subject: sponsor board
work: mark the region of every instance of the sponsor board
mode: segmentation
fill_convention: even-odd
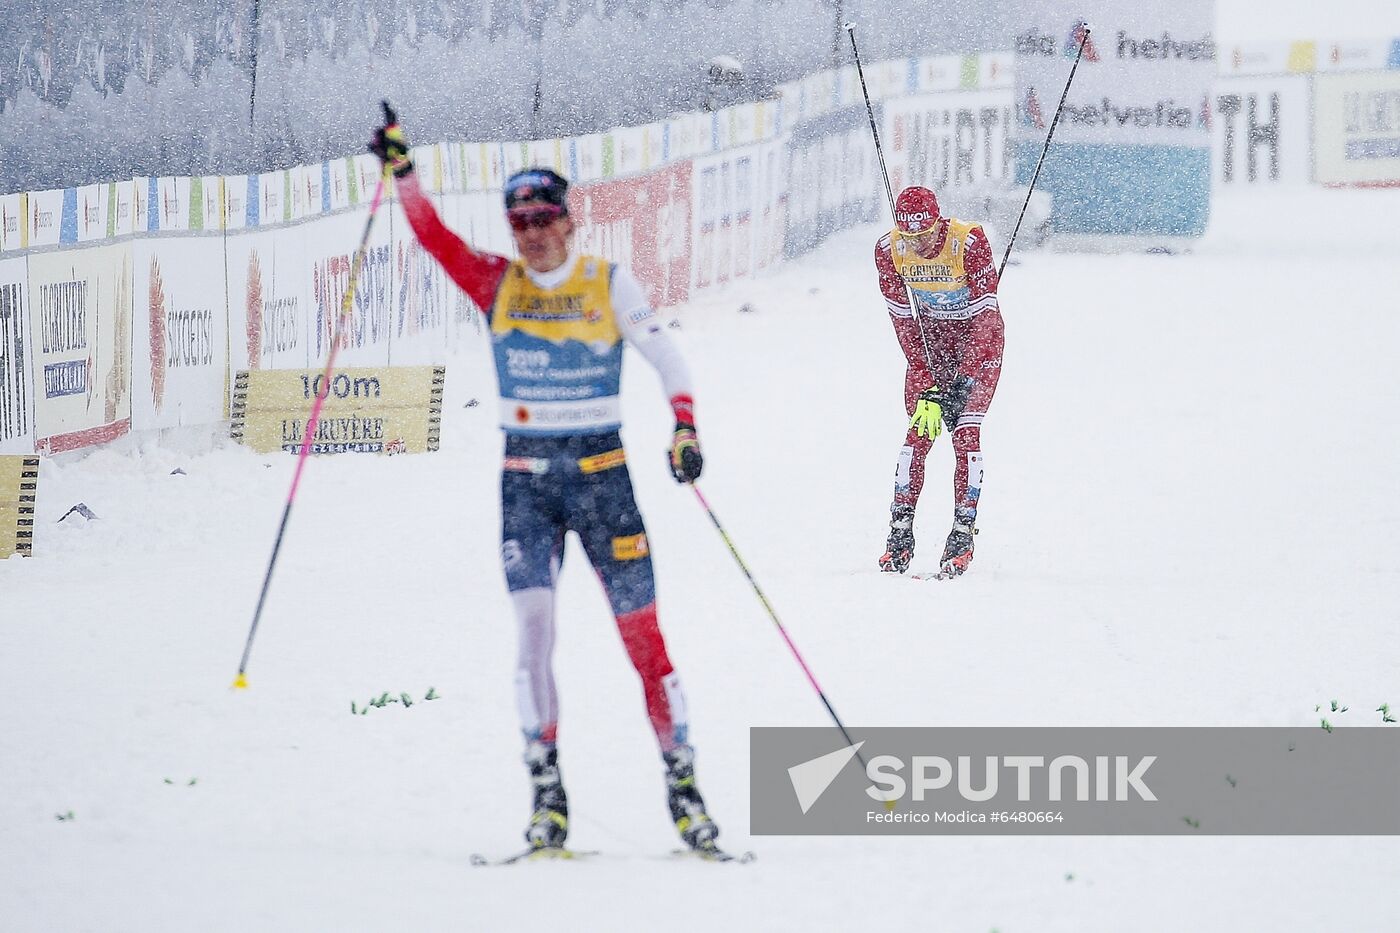
[[[0,252],[13,252],[27,247],[28,241],[27,206],[28,194],[18,193],[0,196]]]
[[[96,184],[77,187],[75,192],[76,241],[82,243],[105,238],[109,235],[108,216],[111,195],[114,187],[110,184]]]
[[[310,453],[418,453],[438,450],[445,371],[443,366],[383,367],[342,369],[326,381],[324,372],[310,369],[241,371],[236,374],[233,393],[231,437],[259,453],[281,451],[298,454],[305,440],[311,410],[318,395],[325,398],[310,447]]]
[[[441,266],[423,247],[413,234],[399,205],[395,202],[392,226],[391,313],[388,362],[396,366],[438,363],[443,362],[449,342],[447,335],[457,313],[465,313],[467,301],[464,292],[448,279]]]
[[[34,456],[0,456],[0,561],[16,554],[25,557],[32,556],[34,517],[39,471],[39,458]]]
[[[1314,79],[1314,130],[1315,180],[1324,184],[1343,185],[1400,186],[1400,70],[1370,73],[1317,75]]]
[[[799,256],[825,240],[830,234],[885,215],[888,209],[876,155],[872,144],[864,105],[832,111],[820,118],[796,126],[786,139],[785,255]]]
[[[311,350],[311,301],[306,282],[304,236],[299,228],[275,230],[253,230],[226,237],[224,244],[226,253],[229,381],[239,369],[293,369],[315,365]]]
[[[61,227],[65,194],[63,189],[29,193],[23,202],[26,208],[24,222],[27,230],[22,239],[23,247],[34,248],[59,245],[61,237]]]
[[[1216,184],[1233,186],[1301,183],[1309,180],[1311,169],[1310,91],[1308,77],[1278,76],[1225,78],[1217,80],[1213,94],[1212,132],[1213,140],[1213,179]]]
[[[309,348],[311,361],[325,360],[333,334],[341,334],[340,361],[347,366],[388,364],[392,331],[392,256],[390,224],[375,224],[371,233],[344,323],[340,319],[356,248],[366,223],[367,207],[310,221],[294,231],[302,239],[304,260],[299,274],[306,276],[307,293],[310,303],[311,338]]]
[[[639,177],[588,184],[573,189],[570,202],[576,228],[574,248],[580,254],[598,255],[629,269],[641,283],[654,309],[685,302],[689,294],[692,243],[691,239],[692,189],[691,162],[680,162]]]
[[[1387,39],[1356,39],[1352,40],[1337,40],[1319,43],[1317,50],[1316,67],[1317,72],[1360,71],[1382,70],[1386,68],[1392,42]]]
[[[1204,232],[1209,213],[1211,160],[1211,100],[1219,50],[1210,29],[1212,6],[1205,0],[1192,0],[1167,6],[1125,5],[1112,0],[1085,0],[1071,13],[1047,0],[1031,0],[1015,30],[1016,73],[1013,129],[1017,183],[1030,182],[1071,68],[1078,64],[1039,183],[1054,199],[1051,227],[1056,233],[1084,236],[1152,236],[1166,238],[1198,236]]]
[[[693,207],[691,221],[691,286],[696,290],[722,285],[735,278],[743,278],[779,260],[784,250],[786,189],[783,184],[784,143],[777,141],[745,147],[692,160]]]
[[[1011,179],[1013,122],[1011,97],[1004,89],[921,95],[884,103],[881,117],[882,139],[887,141],[886,161],[892,187],[897,192],[909,184],[926,185],[941,193],[946,189],[969,186],[980,187],[1008,185]]]
[[[31,369],[32,337],[29,329],[27,261],[24,257],[0,261],[0,453],[31,453],[34,449],[34,403]]]
[[[227,412],[228,320],[224,279],[224,243],[214,238],[152,238],[132,242],[133,308],[132,336],[136,362],[132,374],[131,426],[140,430],[222,422]]]
[[[192,225],[192,210],[191,197],[192,179],[187,177],[154,179],[155,195],[148,207],[150,217],[156,225],[155,229],[162,232],[171,231],[187,231],[200,228]],[[202,220],[202,211],[196,215]]]
[[[120,244],[28,256],[29,298],[36,447],[42,453],[54,453],[105,442],[126,433],[130,429],[132,257],[130,244]]]
[[[1234,44],[1221,49],[1221,59],[1218,65],[1218,74],[1222,76],[1243,75],[1280,75],[1288,72],[1290,46],[1288,42],[1274,41],[1270,42],[1255,42]]]
[[[136,217],[135,199],[136,195],[136,184],[131,181],[114,182],[108,216],[108,236],[119,237],[132,234],[135,227]]]

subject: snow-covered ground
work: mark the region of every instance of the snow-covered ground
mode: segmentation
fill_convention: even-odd
[[[1400,928],[1395,838],[749,838],[748,727],[827,724],[826,715],[693,497],[661,465],[670,423],[654,374],[634,357],[624,380],[632,470],[656,555],[663,625],[688,695],[701,784],[731,848],[760,853],[748,867],[674,862],[659,765],[635,680],[598,587],[577,549],[565,563],[556,664],[562,698],[561,754],[576,846],[609,854],[592,862],[472,869],[469,854],[515,849],[528,807],[513,705],[514,627],[497,561],[499,447],[486,346],[451,362],[443,452],[422,457],[317,459],[308,468],[250,666],[250,690],[229,691],[294,462],[223,445],[202,453],[104,451],[43,463],[35,558],[0,563],[0,682],[8,712],[0,736],[0,931],[767,930],[923,929],[945,931],[1392,931]],[[1210,235],[1188,256],[1028,254],[1007,272],[1002,292],[1009,334],[1004,376],[985,431],[987,473],[974,571],[955,583],[915,582],[876,573],[902,424],[902,364],[868,262],[875,227],[843,234],[803,261],[680,310],[707,460],[703,489],[849,725],[1315,725],[1315,705],[1341,699],[1340,725],[1378,725],[1381,702],[1400,704],[1394,637],[1400,617],[1400,499],[1397,495],[1400,193],[1297,190],[1280,197],[1218,195]],[[932,566],[950,518],[949,445],[938,441],[918,525],[920,568]],[[386,691],[418,700],[352,716],[350,708]],[[55,522],[80,499],[101,518]]]

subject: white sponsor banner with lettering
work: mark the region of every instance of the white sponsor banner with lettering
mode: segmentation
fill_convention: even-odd
[[[413,233],[397,200],[386,213],[391,231],[390,341],[387,363],[394,366],[445,363],[449,335],[454,315],[465,302],[464,294],[444,273],[440,264],[426,251]],[[446,200],[458,200],[462,196],[440,196],[432,198],[439,207],[439,214],[446,218],[446,213],[440,205]]]
[[[1288,184],[1308,182],[1311,172],[1310,79],[1304,76],[1277,75],[1221,78],[1215,83],[1212,102],[1213,179],[1216,184],[1236,187],[1284,183]]]
[[[1400,186],[1400,69],[1382,72],[1347,74],[1318,74],[1314,79],[1315,120],[1314,124],[1315,180],[1327,184]]]
[[[392,331],[392,271],[390,223],[381,215],[373,226],[351,301],[350,313],[343,326],[338,321],[350,278],[352,262],[368,216],[368,206],[342,214],[322,217],[295,228],[302,238],[305,259],[301,267],[310,301],[311,341],[309,366],[319,365],[329,352],[331,336],[340,328],[342,339],[336,365],[351,366],[375,366],[388,364]]]
[[[229,329],[224,279],[224,243],[214,236],[140,239],[132,243],[133,307],[132,337],[135,363],[132,375],[132,427],[138,430],[215,423],[227,417],[226,385]]]
[[[24,244],[31,248],[57,245],[60,241],[60,235],[64,193],[63,188],[49,191],[28,193],[27,202],[27,239]]]
[[[76,238],[78,242],[89,242],[107,237],[108,227],[109,199],[112,189],[111,184],[95,184],[77,187],[76,191],[77,225]]]
[[[45,453],[54,453],[111,440],[129,430],[131,405],[131,308],[132,280],[130,243],[31,255],[28,259],[30,325],[32,334],[36,448]]]
[[[0,196],[0,252],[10,252],[19,250],[27,244],[28,231],[26,213],[27,194],[18,193]]]
[[[30,360],[33,342],[28,307],[28,283],[27,260],[21,257],[0,261],[0,454],[32,453],[34,449],[34,394]]]
[[[928,94],[888,101],[882,108],[881,138],[886,148],[886,162],[894,192],[912,184],[925,185],[940,193],[950,188],[1010,185],[1012,168],[1012,96],[1006,89]]]
[[[229,379],[239,370],[280,369],[305,369],[316,365],[311,354],[311,304],[305,272],[304,235],[301,227],[252,231],[228,236],[225,242],[227,271],[229,336],[228,341]]]
[[[691,185],[691,248],[692,290],[703,290],[745,277],[782,259],[786,221],[783,212],[786,167],[784,141],[776,140],[695,159],[692,164]]]
[[[1211,32],[1214,7],[1210,0],[1188,0],[1168,5],[1123,4],[1118,0],[1084,0],[1071,12],[1047,0],[1029,0],[1015,32],[1018,136],[1042,143],[1080,46],[1086,20],[1092,25],[1055,137],[1056,144],[1092,144],[1209,147],[1210,141],[1204,115],[1217,67],[1217,47]]]

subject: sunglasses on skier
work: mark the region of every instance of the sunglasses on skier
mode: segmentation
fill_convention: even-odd
[[[564,215],[564,210],[558,206],[550,205],[541,205],[520,209],[513,209],[507,212],[507,219],[512,229],[516,231],[545,228]]]

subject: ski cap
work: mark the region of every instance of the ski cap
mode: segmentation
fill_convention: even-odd
[[[910,186],[903,189],[896,198],[894,216],[897,229],[906,235],[917,235],[929,232],[935,227],[940,215],[937,199],[933,191],[923,186]]]
[[[523,206],[551,206],[559,209],[560,214],[568,213],[567,197],[568,181],[552,169],[538,167],[525,169],[510,176],[504,187],[504,203],[507,211]]]

